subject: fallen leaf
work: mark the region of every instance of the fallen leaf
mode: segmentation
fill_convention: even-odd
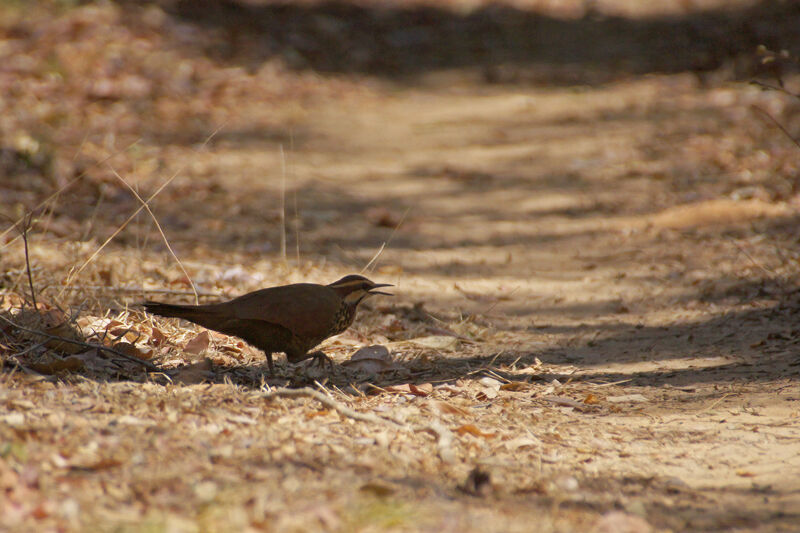
[[[381,359],[369,358],[363,358],[355,361],[349,360],[342,363],[342,366],[369,374],[376,374],[393,370],[400,368],[392,362]]]
[[[486,433],[477,428],[475,425],[470,424],[466,424],[459,427],[455,429],[455,432],[461,435],[469,434],[478,437],[489,438],[493,438],[498,434],[494,433]]]
[[[83,341],[82,335],[69,322],[65,321],[54,325],[45,327],[46,333],[66,339],[79,341]],[[74,354],[86,350],[84,346],[64,340],[51,338],[45,342],[45,346],[55,351],[66,354]],[[50,319],[45,318],[45,323],[49,323]],[[63,316],[60,310],[58,316]],[[47,313],[50,313],[58,310],[52,310]]]
[[[583,403],[589,405],[599,404],[601,402],[600,401],[594,394],[590,393],[584,398]]]
[[[500,385],[500,390],[507,391],[512,391],[516,392],[529,390],[532,387],[529,383],[517,381],[512,381],[514,382],[507,383]]]
[[[206,358],[201,361],[179,368],[172,377],[173,381],[185,384],[197,384],[210,379],[213,375],[212,371],[213,365],[210,359]]]
[[[227,421],[240,424],[247,425],[255,425],[257,424],[256,420],[250,417],[243,415],[236,415],[232,414],[225,417]]]
[[[424,397],[428,396],[433,390],[433,385],[429,383],[425,383],[418,386],[413,384],[409,384],[409,388],[412,394],[419,396]]]
[[[487,377],[483,377],[478,381],[484,386],[496,390],[500,389],[502,384],[500,381],[493,378]]]
[[[153,354],[152,350],[146,350],[128,342],[119,342],[112,345],[111,348],[126,355],[140,359],[150,359]]]
[[[539,447],[542,443],[537,439],[529,437],[519,437],[505,442],[504,441],[503,446],[509,451],[513,451],[524,448],[529,447]]]
[[[469,413],[465,410],[453,405],[446,402],[437,400],[433,400],[431,405],[442,414],[452,414],[464,416],[467,416]]]
[[[159,346],[163,344],[166,340],[166,335],[159,329],[153,326],[150,337],[148,340],[148,344],[155,346]]]
[[[405,384],[387,386],[383,388],[384,391],[392,393],[399,394],[413,395],[415,394],[412,389],[413,385],[407,383]],[[423,396],[426,394],[422,394]]]
[[[150,426],[155,425],[154,421],[130,415],[121,415],[113,419],[112,423],[120,425],[131,426]]]
[[[19,427],[25,424],[25,416],[23,413],[15,412],[0,416],[0,421],[7,425],[11,427]]]
[[[305,414],[306,419],[310,419],[315,418],[319,416],[324,416],[328,415],[331,411],[328,409],[323,409],[321,410]]]
[[[188,353],[197,355],[201,353],[209,347],[210,341],[210,335],[208,330],[204,330],[192,339],[188,341],[184,347],[184,351]]]
[[[571,407],[582,411],[587,409],[583,403],[573,399],[565,397],[555,396],[547,396],[542,399],[550,402],[560,406]]]
[[[116,467],[121,465],[123,463],[121,461],[112,459],[101,459],[96,462],[91,464],[85,465],[76,465],[74,464],[69,466],[70,470],[75,471],[94,471],[103,470]]]
[[[132,343],[137,341],[141,336],[138,332],[136,332],[132,326],[123,325],[122,327],[116,327],[112,329],[108,329],[109,334],[113,336],[117,340],[121,340],[123,339],[131,342]]]
[[[70,356],[64,359],[56,359],[47,363],[33,363],[29,364],[30,368],[42,374],[53,374],[66,371],[76,371],[81,370],[84,366],[83,360],[74,356]]]
[[[80,359],[88,369],[96,371],[102,371],[114,365],[99,355],[99,349],[95,348],[75,355],[73,357]]]
[[[394,494],[395,490],[391,487],[385,485],[372,482],[368,482],[370,483],[366,483],[359,488],[360,491],[369,493],[379,497],[386,497]]]
[[[438,335],[430,336],[420,337],[407,341],[423,347],[439,350],[455,350],[458,346],[459,342],[457,338],[451,336]]]
[[[497,397],[499,389],[489,388],[484,388],[476,394],[476,398],[480,401],[485,401],[493,399]]]
[[[757,475],[754,473],[749,471],[743,470],[737,470],[735,475],[742,477],[754,477]]]
[[[382,345],[373,345],[361,348],[358,350],[351,356],[350,361],[357,361],[363,359],[368,359],[391,360],[391,354],[388,348]]]

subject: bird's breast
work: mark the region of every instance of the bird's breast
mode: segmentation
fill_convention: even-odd
[[[334,324],[332,329],[333,331],[332,335],[336,335],[346,330],[352,323],[355,317],[356,307],[348,305],[341,305],[335,318]]]

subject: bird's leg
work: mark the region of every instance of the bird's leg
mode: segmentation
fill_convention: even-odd
[[[271,352],[267,352],[265,353],[268,365],[269,371],[271,376],[274,376],[274,369],[272,353]]]
[[[334,362],[323,352],[320,350],[315,352],[308,354],[309,356],[320,368],[327,364],[332,371],[334,367]]]

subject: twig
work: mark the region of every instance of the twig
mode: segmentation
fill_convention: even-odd
[[[102,291],[132,293],[145,293],[162,294],[180,296],[193,296],[195,293],[194,291],[183,291],[171,289],[148,289],[141,287],[111,287],[100,285],[72,285],[63,289],[66,291]],[[196,291],[197,295],[204,297],[218,297],[221,296],[217,293],[205,291]]]
[[[1,315],[0,320],[1,320],[18,329],[26,332],[45,337],[52,340],[57,340],[71,344],[91,349],[96,349],[100,351],[105,351],[113,354],[132,362],[139,364],[152,371],[161,371],[158,367],[151,362],[124,353],[113,348],[68,338],[25,327],[18,324]]]
[[[30,346],[27,348],[19,352],[11,354],[9,357],[14,357],[14,358],[22,356],[26,354],[34,351],[44,346],[49,341],[43,341]]]
[[[136,140],[124,148],[109,155],[98,162],[92,165],[65,184],[33,208],[32,211],[36,211],[58,196],[64,191],[86,176],[89,171],[94,167],[101,165],[112,158],[128,150],[139,143],[140,139]],[[0,240],[14,227],[13,226],[0,233]],[[12,243],[15,239],[3,244],[3,249],[4,248]],[[22,217],[14,223],[15,225],[22,221],[25,217]]]
[[[87,223],[84,233],[81,238],[82,241],[87,241],[94,227],[94,225],[105,195],[105,188],[100,188],[100,191],[91,214]]]
[[[369,262],[365,265],[361,271],[362,273],[366,271],[380,256],[388,243],[385,242],[381,244],[381,245],[377,251],[373,256]]]
[[[30,227],[32,219],[32,213],[29,213],[24,219],[21,231],[24,245],[24,250],[26,266],[26,270],[33,307],[33,308],[38,313],[38,309],[35,292],[33,284],[32,273],[30,265],[29,250],[28,231]]]
[[[296,175],[292,170],[291,166],[289,166],[289,173],[293,179],[293,212],[294,218],[293,222],[295,233],[295,245],[296,264],[299,269],[300,263],[300,222],[298,206],[297,193],[298,189]],[[293,129],[290,128],[290,137],[289,152],[294,153],[294,134]]]
[[[703,409],[702,409],[696,413],[696,417],[706,412],[711,410],[728,397],[733,395],[733,393],[726,393],[707,407]]]
[[[387,240],[382,244],[376,253],[368,263],[362,268],[361,273],[363,273],[372,270],[368,270],[378,259],[384,250],[391,242],[395,234],[402,224],[406,218],[412,207],[408,207],[389,236]]]
[[[128,217],[117,230],[115,230],[87,260],[74,273],[70,273],[64,285],[68,286],[73,278],[78,276],[88,264],[92,262],[97,255],[145,208],[141,205],[137,210]],[[189,163],[187,162],[182,166],[159,187],[144,203],[148,204],[187,167]],[[205,139],[200,148],[205,147],[224,125],[220,126]]]
[[[18,360],[9,358],[2,362],[0,362],[0,366],[7,361],[13,364],[16,368],[21,369],[24,373],[46,379],[48,378],[45,375],[22,364]]]
[[[608,387],[617,385],[633,381],[633,378],[629,378],[631,379],[626,379],[613,382],[603,383],[597,383],[587,382],[587,384],[592,385],[599,388],[600,387]]]
[[[270,400],[277,397],[286,397],[290,398],[305,397],[309,397],[316,400],[326,406],[337,411],[343,415],[356,420],[381,424],[385,424],[389,422],[401,427],[406,427],[405,424],[392,418],[385,418],[367,413],[361,413],[347,407],[334,400],[328,396],[316,390],[307,387],[302,389],[275,388],[264,394],[263,399]]]
[[[751,105],[752,108],[768,118],[771,121],[800,149],[800,141],[792,136],[790,132],[776,119],[772,115],[766,111],[755,105]]]
[[[756,80],[751,80],[750,84],[757,86],[763,89],[770,90],[774,90],[796,98],[800,98],[800,94],[793,93],[781,85],[777,86]],[[782,83],[782,80],[779,80],[779,83]]]
[[[768,275],[770,279],[774,281],[778,281],[779,285],[783,285],[783,282],[778,277],[776,273],[768,269],[761,264],[757,261],[741,246],[732,238],[728,237],[728,240],[742,253],[758,268]]]
[[[280,225],[280,250],[282,259],[286,264],[286,234],[285,211],[285,199],[286,177],[286,161],[283,146],[281,143],[279,149],[281,164],[281,181],[280,204],[280,213],[279,217]]]
[[[294,226],[295,234],[295,246],[296,264],[299,269],[300,263],[300,221],[298,208],[297,195],[297,187],[295,186],[293,193]]]
[[[188,280],[195,298],[195,304],[199,304],[199,297],[195,285],[184,266],[173,250],[160,224],[149,206],[132,186],[124,180],[114,168],[109,165],[109,167],[112,172],[131,192],[141,204],[151,217],[165,244],[168,250],[179,266],[187,280]]]

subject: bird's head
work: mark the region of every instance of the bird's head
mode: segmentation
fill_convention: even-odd
[[[378,284],[360,275],[348,275],[335,282],[327,286],[334,289],[347,304],[356,306],[366,297],[378,294],[391,296],[393,294],[374,290],[378,288],[393,286],[390,284]]]

